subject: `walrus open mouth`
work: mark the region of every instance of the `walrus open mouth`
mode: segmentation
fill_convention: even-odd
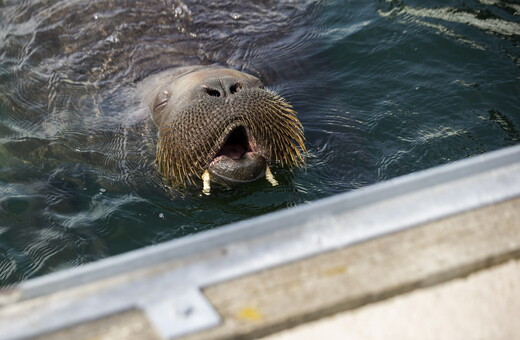
[[[212,176],[213,181],[228,184],[248,182],[253,181],[265,175],[267,162],[260,149],[248,132],[246,128],[242,126],[238,126],[231,131],[218,151],[208,166],[207,170]]]
[[[225,143],[222,146],[216,155],[212,162],[216,161],[220,157],[227,157],[236,160],[240,159],[246,152],[253,152],[253,148],[249,141],[246,129],[242,125],[233,130],[226,139]]]

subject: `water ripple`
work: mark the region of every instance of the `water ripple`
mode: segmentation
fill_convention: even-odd
[[[225,224],[364,186],[368,184],[517,143],[520,135],[518,19],[519,6],[511,1],[485,0],[465,2],[388,0],[375,2],[330,0],[236,1],[176,0],[154,1],[99,0],[9,1],[0,4],[0,216],[0,286]],[[178,193],[165,186],[153,165],[157,130],[140,102],[135,83],[148,75],[171,67],[189,64],[219,64],[252,73],[294,105],[304,126],[309,153],[307,167],[292,171],[272,167],[280,185],[274,188],[264,180],[232,188],[216,188],[210,197],[201,194],[201,184]]]

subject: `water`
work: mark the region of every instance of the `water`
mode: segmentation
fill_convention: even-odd
[[[513,1],[308,1],[190,1],[2,1],[0,11],[0,286],[6,285],[117,254],[372,184],[380,181],[518,143],[520,120],[520,4]],[[135,83],[149,74],[177,65],[216,63],[255,74],[294,105],[305,128],[309,152],[307,169],[291,172],[275,167],[274,173],[281,185],[273,188],[264,180],[226,190],[216,190],[207,198],[198,187],[179,193],[171,192],[156,173],[153,162],[155,133],[133,91]]]

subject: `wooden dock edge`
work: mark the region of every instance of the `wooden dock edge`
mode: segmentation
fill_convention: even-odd
[[[200,339],[252,339],[345,310],[354,309],[369,303],[381,300],[419,288],[433,285],[465,276],[482,269],[520,257],[520,197],[422,225],[418,227],[324,254],[204,289],[205,294],[225,320],[220,327],[183,338],[191,340]]]

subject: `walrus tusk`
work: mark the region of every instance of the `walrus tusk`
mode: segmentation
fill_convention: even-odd
[[[203,173],[202,177],[203,183],[203,188],[202,192],[206,195],[210,195],[211,186],[210,185],[210,174],[208,170],[207,170]]]
[[[277,186],[279,184],[277,180],[274,177],[269,167],[267,165],[265,173],[267,181],[273,186]]]

